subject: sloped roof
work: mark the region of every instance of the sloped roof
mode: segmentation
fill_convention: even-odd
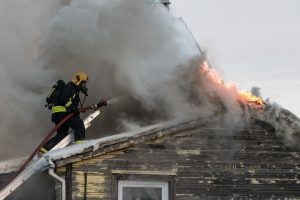
[[[156,124],[140,128],[134,131],[127,132],[94,140],[90,140],[84,143],[76,145],[72,145],[58,150],[52,151],[48,153],[49,158],[53,161],[55,161],[58,166],[82,160],[91,157],[104,154],[112,151],[120,149],[147,141],[159,138],[160,137],[180,131],[195,127],[196,126],[207,123],[208,118],[212,121],[210,117],[194,120],[185,120],[179,119]],[[218,120],[218,117],[214,117],[215,120]]]
[[[86,142],[86,143],[78,145],[73,145],[53,152],[49,152],[49,156],[52,161],[55,161],[57,166],[59,166],[78,161],[109,152],[131,146],[137,144],[156,139],[163,136],[191,129],[210,126],[211,127],[218,127],[225,130],[227,128],[221,125],[224,120],[224,116],[222,112],[215,114],[211,114],[210,116],[202,117],[196,120],[187,119],[183,120],[184,119],[175,120],[144,127],[134,131],[124,133]],[[266,110],[263,113],[264,117],[263,118],[260,112],[260,117],[256,116],[253,119],[255,122],[245,129],[254,130],[258,127],[262,131],[270,131],[277,135],[278,139],[286,142],[285,146],[295,146],[294,143],[299,140],[299,127],[300,122],[298,118],[290,112],[284,109],[280,109],[275,116]],[[289,141],[295,141],[292,143]]]
[[[52,151],[44,155],[53,161],[57,161],[57,163],[64,163],[78,161],[93,156],[98,155],[121,148],[153,139],[155,139],[167,134],[189,128],[194,126],[197,124],[204,123],[205,119],[209,119],[211,117],[206,117],[201,119],[195,120],[178,119],[164,122],[139,128],[133,131],[126,132],[102,138],[93,140],[88,140],[83,143],[71,145],[64,148]],[[0,162],[0,174],[4,174],[13,172],[17,170],[26,159],[28,157],[24,157]]]
[[[71,145],[67,147],[49,152],[45,155],[59,166],[89,158],[90,157],[100,155],[112,151],[124,148],[129,146],[158,138],[168,134],[174,133],[201,125],[205,125],[209,122],[213,125],[217,125],[222,119],[223,114],[212,114],[212,115],[200,118],[198,120],[184,119],[179,119],[160,123],[139,128],[139,129],[102,138],[93,140],[89,140],[81,144]],[[274,128],[279,125],[293,129],[292,133],[299,127],[294,124],[299,124],[299,119],[287,111],[283,109],[276,118],[278,120],[267,121],[275,115],[269,112],[264,112],[266,123],[268,123]],[[26,157],[16,159],[7,161],[5,161],[0,163],[0,174],[10,173],[17,170],[19,166],[23,163]],[[259,117],[258,117],[261,121],[265,121]],[[272,124],[272,122],[276,122],[278,124]]]

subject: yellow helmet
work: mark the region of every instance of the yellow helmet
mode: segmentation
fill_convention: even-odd
[[[73,75],[72,82],[76,84],[78,87],[82,81],[88,82],[86,81],[88,81],[88,77],[86,73],[82,72],[78,71],[80,72],[77,72]]]

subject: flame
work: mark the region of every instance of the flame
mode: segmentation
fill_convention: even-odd
[[[256,96],[249,92],[245,91],[238,91],[238,98],[239,98],[238,100],[242,102],[246,103],[256,109],[262,109],[264,105],[264,104],[263,100],[259,97]]]
[[[262,110],[264,107],[264,102],[261,98],[256,96],[249,92],[245,91],[238,90],[235,83],[226,83],[215,69],[209,67],[208,61],[204,61],[200,66],[199,70],[201,74],[205,75],[206,78],[217,87],[221,86],[226,89],[230,89],[237,92],[236,93],[237,97],[237,101],[238,101],[246,105],[248,105],[257,110]]]

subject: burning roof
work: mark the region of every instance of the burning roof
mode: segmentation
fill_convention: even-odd
[[[199,73],[205,77],[205,80],[210,82],[215,91],[218,91],[217,87],[224,92],[233,93],[233,95],[242,108],[244,113],[248,114],[248,117],[266,122],[272,125],[278,135],[282,137],[289,146],[295,146],[299,140],[300,136],[300,122],[299,118],[289,111],[279,106],[275,103],[272,103],[268,100],[263,100],[260,96],[260,94],[256,95],[250,92],[238,90],[235,83],[227,83],[223,80],[215,69],[209,67],[208,62],[204,61],[199,68]]]
[[[264,103],[263,99],[257,96],[256,96],[250,92],[238,90],[235,83],[227,83],[224,81],[216,70],[212,68],[210,68],[207,61],[204,61],[201,65],[200,63],[199,70],[200,74],[204,76],[206,80],[212,83],[213,87],[218,88],[222,88],[222,89],[235,92],[236,98],[240,103],[248,106],[256,110],[260,110],[264,109]]]

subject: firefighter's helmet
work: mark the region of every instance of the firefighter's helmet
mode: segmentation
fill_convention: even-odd
[[[77,72],[73,75],[72,82],[76,84],[78,87],[82,82],[86,82],[88,81],[88,77],[86,73],[82,72],[78,71],[80,72]]]

